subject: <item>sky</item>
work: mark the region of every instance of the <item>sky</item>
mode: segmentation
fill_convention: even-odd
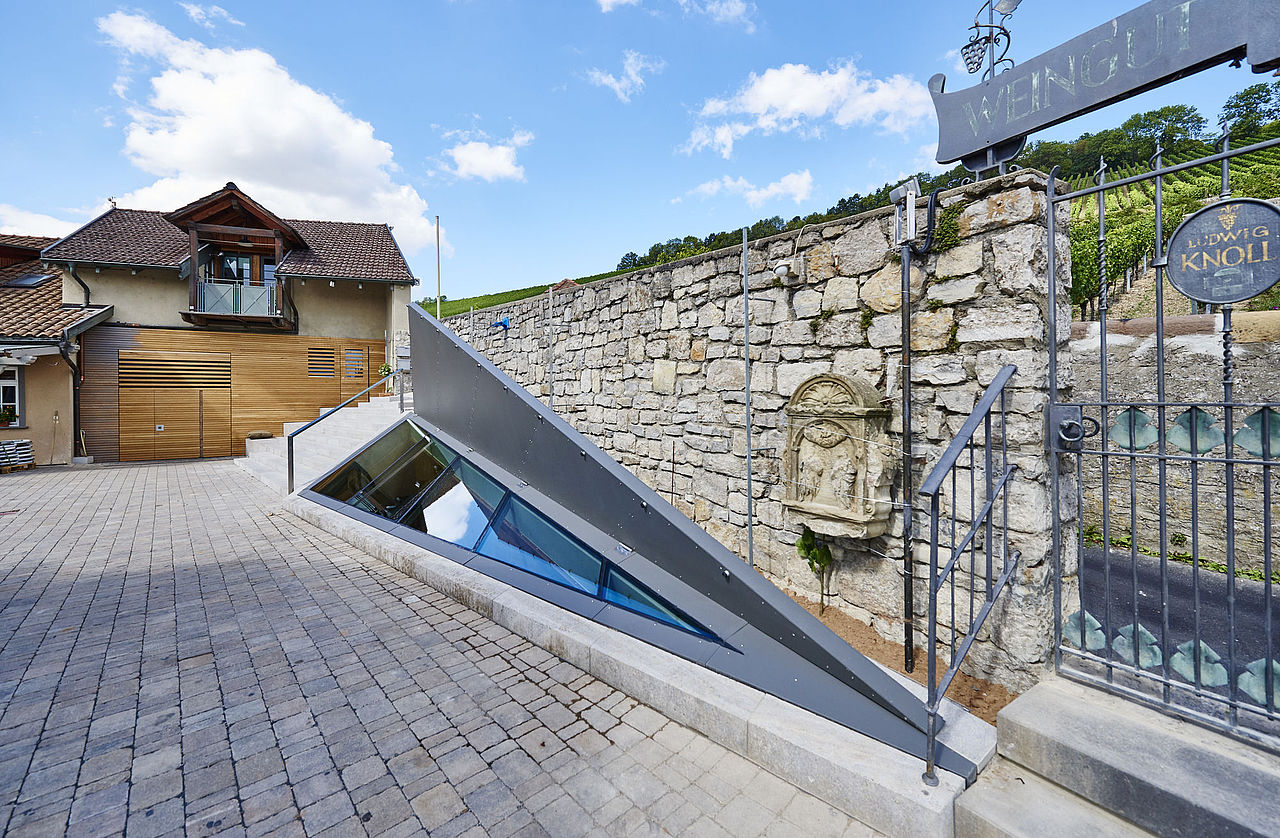
[[[645,252],[654,242],[739,228],[764,217],[806,215],[921,170],[933,171],[938,128],[925,84],[934,73],[946,73],[950,90],[972,85],[957,56],[980,2],[948,0],[785,2],[738,0],[443,0],[332,2],[328,0],[200,3],[0,0],[0,114],[0,231],[63,236],[115,204],[138,209],[172,210],[231,181],[281,217],[387,222],[422,283],[414,298],[436,294],[436,215],[440,216],[442,292],[452,299],[610,271],[627,251]],[[1245,69],[1220,67],[1047,131],[1036,139],[1066,139],[1117,125],[1130,114],[1178,102],[1197,106],[1212,124],[1228,95],[1260,80]],[[1139,2],[1026,0],[1008,22],[1014,36],[1009,58],[1023,61],[1108,20]]]

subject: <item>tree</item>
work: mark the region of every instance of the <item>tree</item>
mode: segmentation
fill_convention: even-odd
[[[1194,107],[1180,104],[1165,107],[1132,116],[1122,124],[1121,130],[1135,149],[1136,156],[1148,159],[1152,157],[1158,144],[1167,152],[1178,150],[1189,142],[1202,139],[1208,122]]]
[[[1256,132],[1262,125],[1280,118],[1280,81],[1271,84],[1261,83],[1250,86],[1233,95],[1224,103],[1218,122],[1221,128],[1230,128],[1235,135],[1246,135]]]
[[[629,252],[622,257],[618,264],[617,270],[633,270],[639,267],[640,257],[634,252]]]

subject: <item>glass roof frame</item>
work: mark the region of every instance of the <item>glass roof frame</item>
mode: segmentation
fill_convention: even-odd
[[[411,444],[344,502],[319,492],[360,455],[352,455],[302,489],[299,495],[559,606],[667,649],[685,647],[681,654],[693,660],[706,660],[720,651],[738,652],[713,625],[719,623],[732,634],[742,626],[736,615],[726,614],[728,621],[696,619],[659,589],[681,584],[659,568],[649,565],[641,579],[636,574],[646,562],[627,548],[479,454],[414,414],[391,426],[360,449],[365,453],[409,422],[424,438]],[[478,551],[480,546],[495,530],[495,525],[515,500],[601,562],[593,593]],[[503,492],[470,548],[405,523],[422,500],[460,465],[464,463]],[[452,455],[437,475],[401,505],[395,518],[388,518],[352,503],[375,489],[384,478],[433,446]],[[662,610],[669,610],[687,626],[672,622],[608,596],[607,581],[614,574],[654,596]],[[651,630],[662,637],[645,638]]]

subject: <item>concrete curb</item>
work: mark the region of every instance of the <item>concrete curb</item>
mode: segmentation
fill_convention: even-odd
[[[283,509],[429,585],[497,623],[786,780],[880,832],[892,836],[954,836],[954,801],[964,789],[963,778],[939,770],[940,785],[931,789],[922,782],[923,761],[783,701],[536,598],[465,567],[294,495],[284,499]],[[949,721],[941,740],[983,767],[995,752],[995,730],[950,701],[942,714]]]

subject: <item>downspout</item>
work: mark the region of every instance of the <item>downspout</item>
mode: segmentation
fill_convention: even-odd
[[[78,445],[80,449],[80,456],[87,456],[87,452],[82,445],[80,437],[81,433],[81,371],[79,366],[70,356],[70,342],[64,329],[59,345],[59,351],[62,357],[67,363],[72,373],[73,395],[73,457]],[[88,293],[86,287],[86,299]]]
[[[68,270],[73,279],[80,285],[84,292],[84,301],[81,307],[88,308],[90,304],[90,288],[82,279],[78,274],[74,262],[67,262]]]

